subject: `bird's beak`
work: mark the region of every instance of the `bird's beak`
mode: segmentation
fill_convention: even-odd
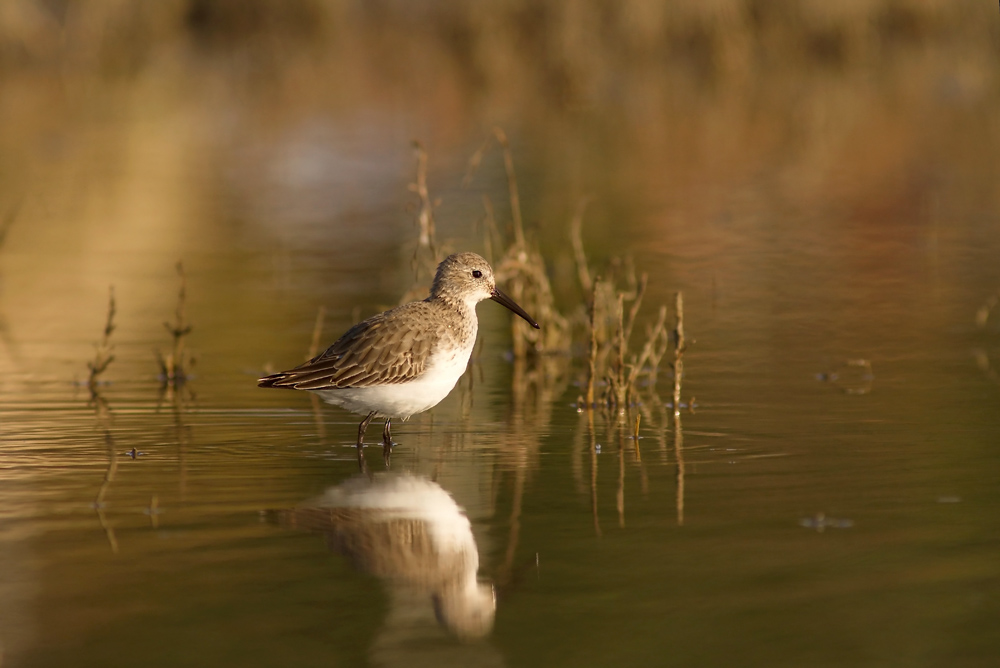
[[[508,296],[498,289],[494,288],[491,293],[490,299],[499,303],[524,319],[535,329],[540,329],[540,325],[536,322],[515,302]]]

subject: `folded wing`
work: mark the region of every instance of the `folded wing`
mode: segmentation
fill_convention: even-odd
[[[264,377],[258,380],[258,386],[307,390],[316,390],[363,387],[406,382],[419,376],[426,368],[431,352],[433,318],[407,313],[407,317],[400,317],[402,310],[430,310],[427,302],[413,302],[374,316],[354,326],[323,353],[296,368]]]

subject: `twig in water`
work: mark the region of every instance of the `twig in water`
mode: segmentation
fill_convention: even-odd
[[[114,319],[116,312],[116,306],[113,285],[109,289],[109,300],[107,317],[101,340],[96,346],[95,360],[88,362],[89,373],[88,386],[92,394],[96,393],[100,375],[104,372],[115,358],[113,352],[114,347],[111,343],[111,336],[115,328]]]
[[[101,526],[104,530],[112,552],[117,554],[119,550],[118,542],[113,528],[107,520],[105,513],[105,504],[104,500],[111,484],[114,480],[117,472],[118,464],[117,454],[114,448],[114,442],[110,430],[105,427],[105,438],[109,460],[108,467],[105,473],[104,479],[93,504]]]
[[[675,298],[676,326],[674,330],[674,358],[673,367],[674,371],[673,408],[675,419],[680,416],[680,400],[683,371],[683,355],[686,346],[685,342],[684,327],[683,297],[682,292],[677,291]]]
[[[655,327],[648,332],[647,341],[649,372],[649,386],[652,390],[655,387],[658,375],[658,371],[659,365],[669,348],[670,338],[666,328],[666,324],[667,306],[661,306],[659,318]]]
[[[641,305],[648,281],[648,275],[643,273],[636,288],[635,293],[626,323],[623,336],[627,347],[627,343],[630,339],[637,315]]]
[[[597,301],[598,297],[595,283],[593,287],[592,297],[590,305],[590,348],[588,360],[589,367],[585,399],[587,411],[594,409],[594,389],[597,372],[598,339],[597,322]]]
[[[192,326],[186,323],[185,313],[186,291],[186,279],[182,263],[178,262],[176,266],[177,272],[180,278],[180,285],[174,323],[164,322],[164,326],[171,335],[173,340],[172,351],[165,357],[157,350],[157,356],[161,374],[161,380],[165,386],[176,387],[182,385],[188,378],[188,367],[193,363],[185,350],[184,339],[192,330]]]
[[[641,453],[639,441],[640,440],[639,431],[641,416],[641,412],[637,412],[636,414],[632,436],[635,446],[636,461],[641,463]]]
[[[666,306],[661,306],[657,322],[653,327],[647,330],[647,340],[638,358],[633,361],[627,383],[630,391],[634,391],[639,377],[645,371],[648,376],[648,386],[651,388],[655,387],[659,364],[669,345],[669,335],[666,330],[666,318],[667,310]]]
[[[615,309],[616,323],[613,347],[615,354],[613,365],[606,373],[609,389],[607,395],[609,408],[614,408],[622,416],[629,406],[637,402],[637,382],[641,374],[646,370],[655,380],[659,359],[663,354],[664,344],[660,342],[667,337],[664,326],[665,310],[661,307],[660,320],[655,327],[647,332],[647,340],[639,356],[632,356],[630,364],[626,362],[631,337],[648,281],[648,276],[643,274],[631,293],[620,290],[615,292],[616,304]],[[627,318],[625,314],[625,302],[629,298],[632,302]],[[647,371],[646,366],[651,359],[657,363]],[[592,358],[601,358],[600,352],[595,355],[592,348]],[[595,288],[595,300],[597,292]],[[595,314],[593,320],[597,319]]]
[[[614,406],[622,415],[627,405],[627,393],[628,389],[625,384],[625,366],[624,359],[627,346],[627,339],[625,335],[624,312],[624,294],[619,292],[617,302],[617,314],[618,322],[617,326],[615,366],[609,375],[609,384],[612,390],[612,395],[614,402]]]
[[[677,466],[676,475],[676,514],[678,526],[684,526],[685,488],[685,479],[686,473],[683,443],[683,433],[680,416],[675,414],[673,427],[674,445],[674,452]]]
[[[625,527],[625,474],[624,451],[624,437],[623,430],[620,428],[617,435],[618,445],[617,455],[618,471],[618,483],[616,497],[616,507],[618,512],[619,524],[620,529]]]
[[[607,380],[607,388],[602,402],[605,408],[616,409],[620,416],[633,404],[638,403],[638,381],[643,374],[649,375],[648,387],[652,389],[655,385],[659,364],[669,347],[669,337],[665,325],[666,307],[661,307],[657,324],[652,328],[647,328],[646,341],[638,357],[628,355],[629,345],[648,284],[648,275],[644,273],[637,280],[634,266],[630,258],[623,260],[613,257],[607,271],[612,278],[592,280],[582,240],[581,225],[586,198],[579,205],[570,227],[570,243],[573,249],[581,288],[590,296],[589,311],[581,319],[589,325],[590,342],[586,399],[582,396],[580,403],[586,402],[588,409],[594,409],[593,388],[598,376]],[[625,301],[630,302],[626,316]]]

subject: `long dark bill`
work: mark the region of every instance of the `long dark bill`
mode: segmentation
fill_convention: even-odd
[[[527,321],[533,328],[540,329],[540,325],[536,322],[515,302],[508,296],[497,288],[494,288],[490,298],[495,301],[504,306]]]

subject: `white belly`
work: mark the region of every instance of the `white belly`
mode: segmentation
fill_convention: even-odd
[[[355,413],[365,415],[375,410],[379,417],[406,419],[412,415],[428,410],[439,403],[449,394],[465,371],[474,345],[474,341],[467,348],[437,353],[425,372],[413,380],[403,383],[353,388],[319,390],[315,391],[325,401]]]

